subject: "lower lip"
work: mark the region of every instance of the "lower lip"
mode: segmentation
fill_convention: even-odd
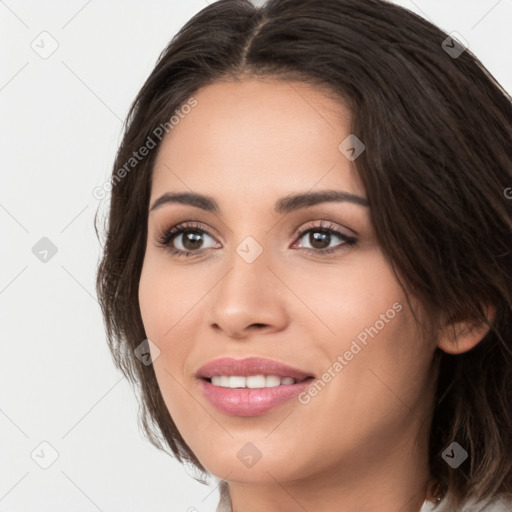
[[[301,382],[290,385],[283,385],[266,388],[231,388],[216,386],[205,380],[200,380],[200,385],[203,392],[208,401],[219,410],[226,414],[238,416],[254,416],[263,414],[270,410],[283,404],[296,397],[308,387],[314,378],[309,378]]]

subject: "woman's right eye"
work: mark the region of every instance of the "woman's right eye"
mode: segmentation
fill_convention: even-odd
[[[192,223],[186,223],[163,230],[159,237],[158,241],[159,245],[168,250],[171,254],[179,256],[188,256],[201,252],[206,249],[200,246],[205,243],[205,237],[210,239],[214,242],[212,246],[207,248],[214,248],[218,247],[218,242],[205,230]]]

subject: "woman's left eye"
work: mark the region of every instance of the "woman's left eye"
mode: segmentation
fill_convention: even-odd
[[[187,256],[201,254],[205,249],[214,248],[221,248],[220,244],[206,231],[193,223],[186,223],[163,230],[158,239],[158,244],[167,250],[172,254],[178,256]],[[345,245],[352,246],[356,245],[357,239],[352,236],[345,234],[334,228],[332,224],[327,226],[320,224],[321,225],[306,227],[294,236],[298,240],[305,238],[310,247],[302,245],[298,247],[314,254],[321,254],[332,253],[343,249]],[[201,247],[205,242],[205,237],[213,242],[210,247]],[[336,239],[341,240],[333,247],[329,247]],[[297,248],[296,241],[291,247]]]
[[[300,246],[309,252],[324,254],[332,253],[343,249],[345,245],[352,246],[356,245],[357,241],[355,237],[345,234],[334,228],[332,224],[325,226],[321,224],[320,226],[313,226],[300,231],[297,236],[300,239],[305,238],[309,245],[309,247]],[[334,238],[341,240],[341,244],[339,241],[334,247],[329,247]]]

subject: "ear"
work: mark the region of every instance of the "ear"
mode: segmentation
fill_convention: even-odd
[[[475,347],[485,336],[489,332],[490,328],[486,323],[475,324],[467,321],[459,321],[447,326],[443,331],[438,340],[438,347],[443,351],[450,354],[458,354],[466,352]],[[492,324],[495,318],[496,308],[492,305],[485,305],[484,310],[485,316],[488,322]]]

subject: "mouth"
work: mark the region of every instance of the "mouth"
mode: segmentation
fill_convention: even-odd
[[[233,389],[244,388],[255,389],[268,388],[286,385],[293,385],[304,380],[298,381],[291,377],[281,377],[277,375],[252,375],[245,377],[246,376],[228,375],[218,375],[205,379],[213,385]]]
[[[200,368],[196,375],[205,398],[216,408],[225,414],[237,416],[254,416],[263,414],[287,402],[302,392],[314,379],[314,375],[278,362],[266,359],[254,358],[242,359],[222,358],[210,362]]]

